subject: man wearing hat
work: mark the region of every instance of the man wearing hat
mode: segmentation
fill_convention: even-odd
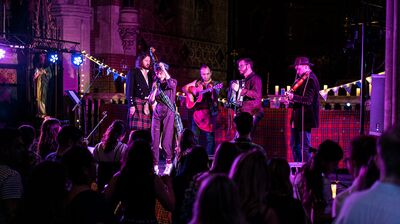
[[[290,66],[296,70],[296,79],[291,90],[287,93],[287,97],[293,108],[290,121],[291,131],[290,142],[292,150],[293,156],[295,162],[306,162],[309,160],[310,156],[309,150],[311,146],[310,144],[311,140],[311,129],[319,127],[319,92],[320,86],[316,75],[312,72],[311,68],[313,65],[307,57],[296,57],[294,65]]]

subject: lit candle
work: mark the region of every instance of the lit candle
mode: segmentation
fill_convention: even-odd
[[[279,95],[279,86],[277,85],[275,85],[275,95]]]
[[[356,88],[356,96],[360,96],[360,88]]]
[[[334,181],[333,183],[331,183],[332,198],[334,199],[336,197],[337,185]]]
[[[287,86],[286,88],[288,93],[289,92],[291,88],[291,86]]]
[[[323,88],[325,90],[329,89],[328,88],[328,85],[324,85]]]
[[[350,96],[350,93],[346,91],[346,96]]]
[[[126,83],[123,84],[124,93],[126,93]]]
[[[372,84],[369,84],[369,96],[371,96],[372,90]]]

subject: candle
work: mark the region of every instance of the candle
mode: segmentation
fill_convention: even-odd
[[[277,85],[275,85],[275,95],[279,95],[279,86]]]
[[[286,88],[288,93],[289,92],[291,88],[291,86],[287,86]]]
[[[329,89],[328,88],[328,85],[324,85],[323,88],[325,90]]]
[[[336,197],[337,185],[334,181],[333,183],[331,183],[332,198],[334,199]]]
[[[350,96],[350,93],[346,91],[346,96]]]
[[[360,88],[356,88],[356,96],[360,96]]]
[[[372,90],[372,84],[369,84],[369,96],[371,96]]]

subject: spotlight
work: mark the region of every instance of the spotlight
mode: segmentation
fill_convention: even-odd
[[[0,59],[3,59],[5,57],[5,53],[6,53],[4,49],[0,49]]]
[[[50,62],[55,63],[57,62],[59,58],[58,59],[58,54],[54,53],[52,53],[51,55],[50,53],[49,60]]]
[[[76,53],[71,56],[72,64],[77,65],[75,66],[80,66],[83,62],[83,58],[82,54],[78,54]]]

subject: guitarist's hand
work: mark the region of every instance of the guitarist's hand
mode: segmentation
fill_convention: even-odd
[[[129,114],[131,118],[134,114],[135,112],[135,107],[133,106],[129,108]]]
[[[233,82],[231,86],[234,91],[237,92],[239,89],[239,85],[235,82]]]

